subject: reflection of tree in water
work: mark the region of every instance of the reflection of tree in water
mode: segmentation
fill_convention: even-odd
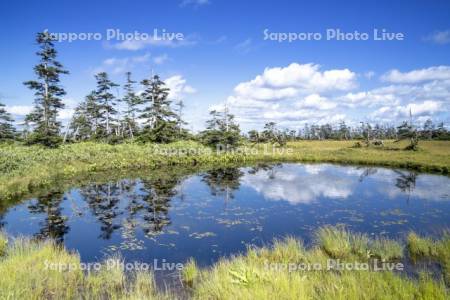
[[[43,196],[39,196],[33,204],[29,205],[29,209],[30,213],[35,214],[46,214],[45,220],[40,223],[40,231],[37,235],[38,238],[51,238],[59,242],[63,242],[65,234],[69,231],[69,227],[66,225],[67,217],[62,215],[61,203],[65,194],[61,192],[53,192]]]
[[[141,189],[144,193],[142,200],[145,206],[143,218],[146,222],[145,223],[144,232],[147,234],[157,233],[161,232],[164,227],[165,226],[170,224],[169,211],[171,198],[177,193],[176,188],[179,183],[179,177],[169,177],[167,178],[161,178],[149,180],[143,180]]]
[[[80,193],[88,204],[93,214],[101,224],[101,238],[109,240],[114,232],[125,225],[127,231],[133,230],[140,225],[146,235],[160,232],[167,225],[171,223],[168,214],[170,206],[170,200],[176,193],[176,187],[179,182],[179,177],[175,176],[166,176],[169,178],[164,178],[136,180],[125,180],[115,183],[102,184],[91,185],[80,189]],[[119,206],[121,202],[127,205],[124,207]],[[132,237],[129,231],[126,235]],[[124,219],[119,217],[125,215]]]
[[[362,182],[365,178],[375,174],[377,173],[377,168],[368,167],[364,168],[358,168],[358,170],[364,169],[359,178],[359,182]]]
[[[416,185],[417,173],[413,172],[403,172],[396,170],[395,172],[399,175],[396,179],[396,187],[400,189],[403,192],[408,194],[408,200],[409,202],[411,192],[413,192],[415,188]]]
[[[279,166],[281,169],[282,165],[281,163],[269,164],[261,163],[251,168],[248,172],[250,174],[254,175],[259,172],[262,171],[267,172],[269,175],[269,179],[275,179],[276,175],[276,170]]]
[[[227,167],[229,168],[220,168],[208,171],[203,175],[202,181],[206,183],[209,187],[213,196],[224,196],[227,203],[230,198],[234,198],[233,191],[237,190],[240,186],[240,178],[245,174],[238,168]]]
[[[120,228],[120,225],[115,222],[116,217],[122,213],[120,210],[118,205],[121,197],[124,192],[123,186],[125,185],[125,182],[118,182],[120,183],[94,184],[80,189],[80,193],[84,198],[91,210],[93,215],[98,219],[101,224],[101,238],[106,239],[110,239],[114,231]]]

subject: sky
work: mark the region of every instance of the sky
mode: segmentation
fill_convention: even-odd
[[[88,1],[19,0],[0,2],[0,33],[3,37],[0,47],[0,100],[19,122],[32,109],[33,95],[22,83],[35,78],[33,67],[37,62],[35,36],[37,32],[47,30],[61,38],[56,44],[59,61],[71,72],[60,79],[68,94],[64,98],[66,107],[58,116],[65,122],[69,121],[74,108],[95,86],[94,74],[105,70],[117,84],[124,84],[126,71],[131,71],[135,80],[139,81],[158,73],[171,90],[171,100],[183,100],[186,106],[184,114],[188,128],[196,131],[203,130],[209,110],[227,107],[235,115],[243,130],[260,129],[268,122],[276,122],[280,127],[298,129],[305,125],[346,122],[352,124],[362,122],[397,124],[413,115],[414,122],[420,124],[429,119],[450,124],[450,1],[276,1],[196,0],[138,1],[132,0]],[[115,92],[119,98],[124,93],[120,87]],[[64,35],[73,35],[71,42]],[[143,89],[137,84],[136,91]]]

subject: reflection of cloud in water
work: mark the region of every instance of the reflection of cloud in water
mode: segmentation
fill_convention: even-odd
[[[292,204],[305,203],[311,203],[322,197],[336,199],[344,199],[350,196],[357,182],[355,179],[350,177],[345,174],[345,168],[338,168],[325,165],[291,165],[287,164],[280,168],[276,168],[272,171],[265,171],[261,170],[254,174],[245,174],[241,180],[242,184],[249,187],[262,194],[266,199],[273,200],[285,200]]]
[[[417,175],[414,188],[413,187],[408,195],[412,198],[417,198],[425,200],[436,201],[450,201],[450,179],[444,176],[431,175],[425,174],[421,175]],[[397,188],[391,188],[387,191],[389,198],[393,199],[402,195],[406,195],[409,193],[404,192]]]
[[[375,181],[376,186],[379,193],[387,196],[388,198],[393,199],[397,198],[403,195],[408,195],[412,198],[417,198],[425,200],[440,201],[446,201],[450,200],[450,178],[441,175],[423,174],[417,173],[414,179],[414,172],[403,170],[392,170],[384,168],[376,168],[377,172],[368,176],[371,180]],[[410,188],[402,191],[396,184],[398,179],[402,179],[405,180],[410,179]],[[362,168],[359,172],[363,172]],[[349,171],[347,174],[351,174]]]

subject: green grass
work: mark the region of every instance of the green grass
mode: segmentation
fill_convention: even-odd
[[[47,267],[49,263],[58,264],[62,266],[80,266],[79,256],[69,252],[51,242],[34,242],[20,237],[7,247],[6,251],[0,259],[0,299],[158,299],[171,298],[168,293],[161,293],[156,290],[153,278],[151,273],[134,273],[132,279],[127,280],[123,271],[119,268],[102,269],[98,272],[91,272],[87,275],[79,268],[65,271],[61,271],[53,267]]]
[[[7,237],[4,233],[0,231],[0,257],[4,255],[6,252],[7,244],[8,246],[8,241]]]
[[[328,255],[334,258],[344,258],[351,254],[352,246],[350,240],[350,234],[345,229],[328,226],[320,228],[316,233],[317,242]]]
[[[410,256],[414,262],[418,261],[422,259],[429,259],[437,261],[441,265],[443,272],[445,280],[449,286],[450,284],[450,232],[446,231],[440,240],[434,240],[427,237],[423,237],[419,236],[413,232],[410,233],[407,238],[407,246],[408,252]]]
[[[193,288],[192,297],[198,299],[347,299],[446,299],[450,296],[445,285],[442,280],[434,280],[423,273],[418,281],[389,271],[360,271],[338,270],[331,271],[326,269],[313,270],[303,267],[317,263],[325,267],[329,258],[339,258],[342,262],[369,261],[368,257],[357,259],[362,250],[379,251],[388,261],[398,257],[398,242],[384,239],[372,240],[361,234],[355,234],[341,228],[331,227],[323,227],[316,232],[317,245],[309,249],[305,249],[300,241],[290,238],[283,241],[278,241],[271,247],[251,249],[244,255],[222,260],[211,269],[201,271],[199,278]],[[289,267],[280,267],[279,263],[291,263],[292,267],[289,273]],[[344,250],[337,250],[338,246],[342,246]]]
[[[357,258],[363,261],[365,261],[371,258],[377,258],[388,261],[402,258],[404,250],[402,245],[397,241],[388,239],[381,237],[371,240],[369,239],[367,235],[358,233],[351,233],[343,227],[323,226],[316,231],[316,243],[327,255],[333,258]]]
[[[153,169],[165,166],[182,165],[188,166],[199,165],[216,165],[234,163],[248,163],[260,161],[270,161],[327,162],[353,164],[376,165],[415,169],[413,170],[439,172],[447,174],[450,167],[450,141],[427,141],[421,142],[419,151],[407,151],[401,150],[404,145],[387,141],[385,148],[351,148],[355,141],[301,141],[288,143],[287,147],[288,151],[281,153],[272,150],[268,145],[246,145],[248,151],[238,151],[226,154],[217,154],[212,150],[194,142],[178,142],[166,145],[142,145],[131,143],[116,145],[111,145],[96,143],[84,143],[64,145],[57,149],[47,149],[37,146],[28,147],[17,145],[0,145],[0,199],[14,199],[44,187],[50,187],[62,180],[68,180],[86,174],[97,172],[125,170]],[[174,156],[173,153],[182,153]]]
[[[371,256],[379,258],[383,260],[392,260],[399,259],[403,257],[403,253],[404,251],[402,245],[397,241],[381,237],[374,240],[371,244],[369,250],[371,252]]]
[[[191,258],[184,266],[182,271],[181,273],[181,277],[182,281],[186,286],[191,287],[195,284],[194,283],[198,276],[199,270],[197,265],[194,259]]]
[[[45,269],[45,262],[79,265],[80,260],[78,255],[67,251],[51,242],[40,242],[19,238],[4,246],[5,251],[0,258],[0,299],[174,299],[178,298],[207,299],[387,299],[447,299],[450,295],[444,281],[422,274],[418,280],[389,271],[330,269],[326,268],[328,260],[332,258],[321,242],[326,241],[327,246],[344,244],[347,250],[346,254],[340,253],[342,262],[369,262],[369,257],[358,259],[358,251],[366,250],[373,251],[373,247],[383,248],[386,253],[392,253],[386,249],[397,248],[398,242],[385,239],[371,240],[364,235],[353,233],[342,228],[325,227],[317,231],[318,244],[306,249],[302,242],[292,237],[274,241],[272,247],[248,248],[247,253],[219,261],[210,268],[200,269],[193,259],[189,260],[180,274],[187,290],[181,293],[168,290],[161,291],[156,288],[152,274],[148,272],[138,272],[125,275],[121,269],[103,269],[97,272],[84,273],[79,270],[60,271],[55,269]],[[433,241],[440,256],[449,254],[449,237],[445,234],[442,239]],[[306,265],[320,264],[323,269],[307,269]],[[413,249],[410,238],[408,238],[408,249]],[[387,255],[389,261],[398,255]],[[121,260],[114,256],[111,260]]]

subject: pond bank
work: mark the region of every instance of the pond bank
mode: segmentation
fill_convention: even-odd
[[[229,163],[247,163],[261,161],[284,162],[322,162],[387,166],[447,174],[450,167],[450,141],[431,141],[421,142],[419,151],[407,151],[401,150],[403,145],[387,141],[384,148],[351,148],[355,141],[300,141],[289,143],[286,147],[286,151],[267,151],[267,145],[248,145],[249,151],[238,151],[233,153],[219,154],[195,142],[181,142],[165,145],[143,145],[133,144],[111,145],[95,143],[85,143],[65,145],[57,149],[46,149],[35,146],[31,147],[12,145],[0,145],[0,198],[6,200],[19,197],[40,188],[50,186],[59,180],[67,180],[83,174],[100,171],[115,171],[123,169],[152,169],[165,166],[182,165],[186,166],[201,165],[217,165]]]
[[[288,238],[274,242],[273,247],[249,248],[246,254],[222,260],[209,269],[198,268],[193,260],[188,262],[179,274],[185,288],[182,298],[203,299],[267,299],[275,297],[287,299],[367,299],[387,294],[396,299],[448,299],[450,235],[444,233],[441,239],[432,241],[411,233],[405,248],[398,241],[381,238],[372,239],[363,234],[353,233],[339,227],[322,227],[316,231],[317,242],[313,247],[305,248],[300,240]],[[51,266],[80,266],[80,259],[76,253],[71,253],[51,242],[38,242],[25,239],[8,240],[4,235],[0,234],[0,273],[9,275],[0,279],[0,298],[55,299],[99,299],[177,299],[179,294],[169,289],[162,291],[155,286],[152,271],[139,271],[127,274],[116,264],[107,264],[119,258],[111,258],[97,271],[86,274],[79,268],[61,270]],[[417,280],[403,275],[401,270],[389,271],[389,266],[400,267],[402,259],[413,257],[415,262],[421,259],[434,259],[442,268],[443,272],[435,279],[423,269]],[[336,266],[329,268],[329,261],[337,261],[356,266],[355,263],[373,265],[383,259],[383,265],[379,265],[379,269],[351,269]],[[304,268],[308,265],[323,267],[319,269]]]

